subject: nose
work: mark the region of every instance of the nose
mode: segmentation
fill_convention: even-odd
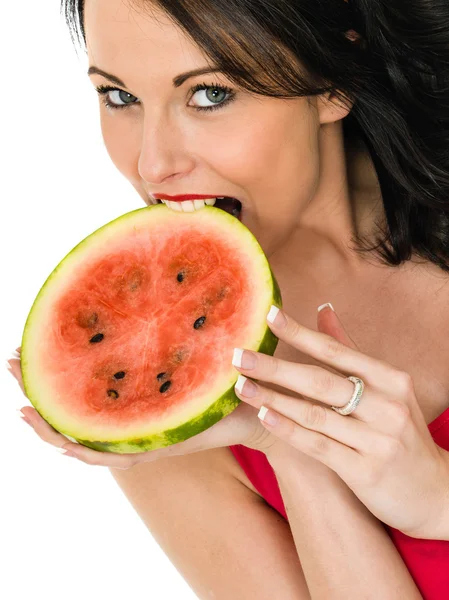
[[[141,146],[138,165],[138,171],[140,176],[146,183],[156,185],[162,184],[168,179],[181,177],[191,171],[194,165],[193,153],[188,151],[185,134],[175,120],[160,115],[157,119],[154,114],[150,117],[145,119],[142,135]]]

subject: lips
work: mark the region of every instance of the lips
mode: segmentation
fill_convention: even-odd
[[[195,203],[191,200],[175,202],[163,199],[157,199],[156,202],[160,203],[164,202],[172,210],[179,210],[183,212],[194,212],[198,210],[202,210],[206,204],[213,204],[215,207],[227,212],[242,222],[242,205],[240,201],[234,198],[226,197],[219,197],[215,199],[195,199]]]
[[[217,194],[210,194],[204,195],[206,194],[200,195],[201,194],[179,195],[172,196],[165,194],[158,194],[156,195],[152,195],[153,198],[157,200],[167,200],[175,202],[180,202],[190,200],[199,200],[204,199],[215,198],[219,197],[223,198],[224,196]]]

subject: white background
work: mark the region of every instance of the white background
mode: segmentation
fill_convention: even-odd
[[[0,209],[1,315],[0,351],[4,360],[20,345],[24,323],[35,296],[51,271],[76,244],[97,228],[124,213],[144,206],[143,201],[110,161],[101,138],[96,93],[86,74],[87,61],[82,51],[76,52],[59,11],[59,0],[10,0],[2,4],[0,45],[2,88],[0,95],[1,145]],[[1,450],[0,511],[1,560],[0,597],[9,600],[36,598],[48,600],[105,598],[112,600],[135,597],[155,600],[192,599],[196,597],[154,540],[106,468],[87,465],[62,455],[41,440],[16,414],[16,409],[30,404],[1,361],[0,378],[0,428]]]

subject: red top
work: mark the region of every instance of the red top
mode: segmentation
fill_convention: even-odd
[[[393,528],[385,526],[396,547],[421,593],[424,600],[447,600],[449,596],[449,541],[414,539]],[[269,504],[287,520],[287,516],[274,471],[263,453],[240,445],[230,446],[230,448],[239,463],[253,485]],[[449,408],[428,426],[435,443],[449,452]]]

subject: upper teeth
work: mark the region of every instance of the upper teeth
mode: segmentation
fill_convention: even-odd
[[[192,212],[200,209],[207,205],[211,206],[215,205],[217,199],[221,199],[224,197],[216,197],[218,198],[213,198],[198,200],[191,200],[179,202],[170,201],[166,200],[160,200],[170,208],[174,210],[186,212]]]

